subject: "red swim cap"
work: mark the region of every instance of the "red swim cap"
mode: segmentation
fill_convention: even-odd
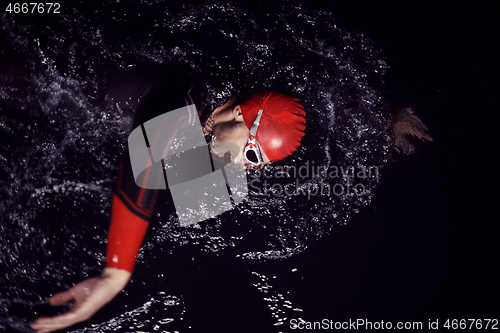
[[[305,119],[306,114],[299,100],[277,92],[271,91],[261,91],[251,95],[251,97],[240,105],[242,111],[242,115],[247,126],[250,130],[254,122],[260,109],[264,109],[263,110],[256,136],[259,143],[270,160],[274,161],[282,159],[296,151],[304,134],[306,120]]]

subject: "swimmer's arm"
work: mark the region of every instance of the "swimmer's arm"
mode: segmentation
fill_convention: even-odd
[[[113,195],[112,213],[111,224],[108,236],[106,267],[100,277],[87,279],[77,284],[72,288],[54,295],[49,299],[49,303],[54,306],[61,305],[75,299],[74,307],[65,314],[49,318],[37,318],[30,326],[39,333],[45,333],[64,328],[86,320],[117,295],[127,284],[131,276],[135,262],[135,259],[141,245],[149,223],[131,212],[116,195]]]
[[[124,289],[130,278],[131,272],[122,269],[112,268],[105,268],[101,276],[87,279],[77,284],[71,289],[56,294],[49,298],[49,303],[54,306],[61,305],[75,299],[74,307],[67,313],[53,317],[39,317],[30,325],[38,333],[43,333],[55,331],[75,324],[88,319],[102,307],[117,295],[120,291]]]

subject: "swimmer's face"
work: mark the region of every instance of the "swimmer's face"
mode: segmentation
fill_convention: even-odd
[[[218,157],[222,157],[227,151],[231,151],[234,163],[243,167],[248,167],[251,165],[244,157],[243,151],[248,141],[249,135],[249,130],[245,123],[239,106],[234,107],[233,109],[229,108],[224,109],[224,104],[221,110],[215,116],[213,129],[214,143],[221,149],[216,149]],[[268,163],[269,160],[258,142],[264,163]],[[221,143],[229,143],[235,145],[225,145]],[[233,156],[237,153],[236,157]]]

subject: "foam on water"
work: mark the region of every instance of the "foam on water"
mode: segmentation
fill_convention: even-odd
[[[72,330],[69,332],[76,333],[95,333],[104,332],[123,331],[123,330],[139,332],[150,332],[159,331],[164,332],[171,327],[168,325],[176,320],[168,316],[173,315],[178,318],[182,316],[183,310],[178,297],[169,295],[165,295],[165,292],[159,292],[157,296],[151,298],[141,306],[129,311],[123,313],[116,317],[99,324],[94,324],[82,329]]]

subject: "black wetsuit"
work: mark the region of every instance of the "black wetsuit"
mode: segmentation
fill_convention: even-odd
[[[120,74],[115,79],[110,88],[109,94],[116,102],[120,106],[135,112],[132,130],[151,119],[176,109],[195,104],[200,116],[205,112],[200,100],[204,86],[200,76],[183,70],[173,69],[149,69],[147,70],[135,70]],[[153,215],[158,195],[160,190],[143,188],[137,185],[133,174],[130,156],[127,149],[121,164],[116,188],[113,195],[111,225],[108,238],[107,257],[107,266],[132,271],[137,254],[150,221]]]

